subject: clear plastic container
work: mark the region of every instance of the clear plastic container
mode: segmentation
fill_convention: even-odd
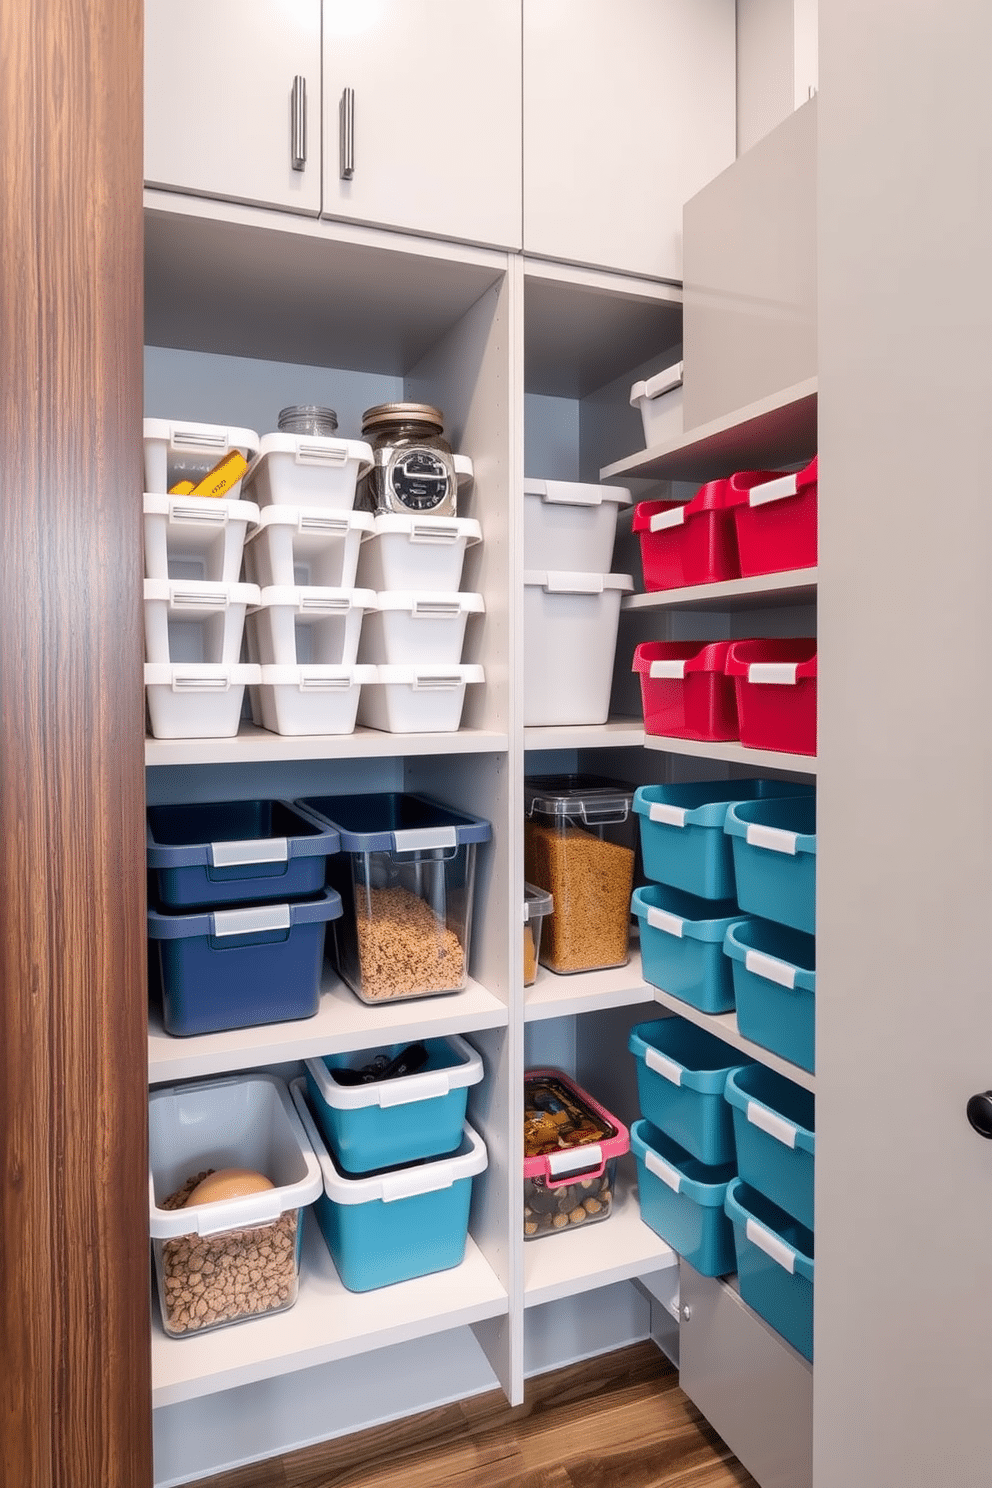
[[[558,1069],[542,1068],[526,1072],[524,1079],[524,1238],[530,1240],[608,1219],[612,1211],[617,1158],[629,1150],[629,1134],[626,1127]]]
[[[399,792],[372,795],[310,798],[301,805],[339,831],[340,848],[327,877],[341,895],[345,910],[334,928],[338,972],[362,1001],[369,1004],[462,991],[468,983],[476,846],[492,837],[489,822],[453,811],[427,798]]]
[[[553,913],[553,899],[551,895],[533,885],[524,883],[524,969],[523,982],[524,986],[531,986],[536,979],[544,919]]]
[[[553,895],[554,910],[541,941],[540,964],[557,973],[572,973],[623,965],[627,961],[637,822],[632,810],[634,787],[592,775],[553,775],[525,779],[525,880]]]

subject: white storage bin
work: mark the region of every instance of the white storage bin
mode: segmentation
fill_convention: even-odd
[[[244,485],[261,508],[275,503],[296,506],[318,506],[340,511],[353,508],[357,481],[372,466],[372,446],[362,441],[271,432],[262,438],[258,454],[245,477]]]
[[[531,570],[553,569],[604,573],[611,567],[619,507],[632,503],[631,491],[620,486],[527,479],[524,484],[524,568]]]
[[[297,507],[277,505],[263,508],[258,515],[256,529],[250,534],[245,551],[246,578],[262,586],[310,586],[348,589],[354,587],[362,537],[373,530],[372,513],[353,511],[337,512],[318,507]]]
[[[266,665],[291,666],[352,666],[356,660],[365,611],[375,606],[376,596],[371,590],[275,586],[262,589],[258,608],[249,615],[249,653],[251,660]]]
[[[633,384],[630,395],[630,405],[639,409],[642,420],[646,448],[680,438],[683,431],[683,363],[680,362],[649,379]]]
[[[386,590],[450,592],[459,590],[466,548],[482,539],[481,526],[476,520],[467,518],[421,517],[389,514],[375,517],[371,535],[363,541],[358,562],[358,583],[379,592]]]
[[[146,418],[143,424],[144,444],[145,488],[151,494],[166,494],[171,487],[185,479],[197,484],[230,450],[237,450],[249,461],[259,450],[259,435],[251,430],[227,426]],[[227,500],[238,500],[243,481],[238,480],[227,493]]]
[[[482,594],[385,591],[377,595],[375,607],[365,618],[359,652],[362,661],[377,664],[420,664],[435,663],[451,665],[460,663],[468,616],[485,612]]]
[[[601,724],[607,722],[621,597],[634,588],[631,575],[526,570],[524,574],[524,726]]]
[[[149,1097],[149,1219],[163,1325],[169,1335],[184,1336],[292,1306],[297,1297],[303,1208],[313,1203],[323,1189],[320,1165],[282,1079],[260,1072],[152,1090]],[[234,1167],[264,1174],[274,1187],[241,1197],[166,1209],[162,1202],[181,1192],[197,1174]],[[240,1297],[223,1284],[225,1269],[244,1270],[244,1279],[251,1282]],[[211,1260],[210,1270],[200,1267],[203,1260]]]
[[[212,583],[195,581],[145,579],[144,586],[146,661],[163,664],[196,663],[215,665],[232,665],[239,662],[247,607],[259,603],[260,591],[256,585]]]
[[[260,668],[256,665],[210,665],[146,663],[144,673],[149,720],[153,736],[157,738],[186,738],[231,737],[237,735],[245,687],[260,680]]]
[[[235,584],[240,577],[244,545],[249,528],[259,521],[259,508],[253,503],[244,501],[147,493],[143,496],[145,571],[147,578],[160,580],[175,579]]]
[[[459,729],[466,685],[484,682],[484,669],[478,665],[440,666],[436,665],[382,665],[377,668],[377,681],[363,689],[358,711],[358,723],[388,732],[452,732]]]
[[[250,689],[253,722],[280,735],[305,735],[344,734],[353,732],[362,686],[376,681],[377,669],[372,666],[296,666],[262,665],[259,684]]]

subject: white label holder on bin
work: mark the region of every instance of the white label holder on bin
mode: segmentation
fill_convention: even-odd
[[[270,862],[289,862],[289,847],[287,838],[248,839],[207,844],[211,865],[216,868],[224,868]]]
[[[604,1169],[605,1165],[602,1148],[599,1144],[589,1144],[575,1147],[550,1154],[548,1158],[548,1172],[552,1178],[557,1179],[580,1172],[587,1172],[597,1175]]]
[[[645,1053],[645,1061],[648,1068],[657,1073],[674,1085],[681,1086],[684,1069],[675,1060],[670,1059],[652,1047],[648,1046]]]
[[[681,1175],[678,1170],[659,1157],[651,1147],[646,1146],[644,1155],[646,1168],[677,1194],[681,1191]]]
[[[753,662],[748,665],[748,681],[752,684],[779,685],[796,685],[798,662]]]
[[[746,1118],[749,1123],[757,1127],[782,1145],[795,1150],[797,1138],[797,1127],[792,1123],[771,1110],[761,1102],[749,1101],[746,1107]]]
[[[796,981],[796,967],[784,961],[753,949],[747,949],[744,958],[746,970],[754,975],[790,990],[794,990]]]
[[[796,495],[798,491],[797,474],[793,473],[751,488],[748,494],[749,504],[752,508]]]
[[[649,820],[680,829],[685,829],[688,809],[661,802],[652,802],[649,809]]]
[[[793,856],[797,855],[799,834],[781,829],[773,828],[756,823],[749,823],[746,832],[746,841],[748,845]]]
[[[676,938],[683,938],[684,932],[684,919],[674,914],[654,906],[649,906],[647,910],[647,921],[648,925]]]
[[[795,1272],[796,1252],[782,1240],[749,1216],[746,1221],[746,1238],[783,1269],[791,1275]]]
[[[276,930],[289,931],[291,927],[291,910],[289,904],[276,904],[252,906],[240,909],[217,911],[211,915],[213,937],[218,938],[253,934]]]

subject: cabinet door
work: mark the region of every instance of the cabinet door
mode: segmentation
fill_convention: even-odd
[[[320,209],[321,31],[320,0],[295,0],[291,6],[276,0],[254,0],[249,8],[238,0],[145,0],[145,116],[144,172],[147,185],[282,208],[316,216]],[[294,132],[294,109],[300,120]]]
[[[733,0],[524,0],[524,248],[529,253],[669,279],[682,279],[682,204],[735,158],[735,14]]]
[[[513,249],[521,243],[521,0],[363,0],[324,0],[324,215]],[[344,160],[344,144],[353,141],[353,157]]]

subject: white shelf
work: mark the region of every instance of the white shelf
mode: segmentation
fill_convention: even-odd
[[[621,1158],[612,1213],[606,1221],[524,1242],[525,1307],[530,1307],[677,1265],[678,1255],[641,1220],[635,1180]]]
[[[816,599],[817,567],[761,575],[718,583],[687,586],[682,588],[627,596],[621,602],[621,608],[626,611],[731,609],[735,611],[778,607],[808,603]]]
[[[659,989],[652,989],[657,1003],[709,1032],[742,1052],[754,1061],[774,1070],[806,1089],[815,1092],[815,1076],[747,1039],[739,1031],[735,1012],[720,1014],[707,1014],[699,1011],[677,998]]]
[[[169,1405],[505,1314],[508,1308],[507,1294],[472,1239],[468,1237],[464,1262],[454,1269],[365,1293],[350,1293],[341,1283],[312,1213],[306,1214],[299,1295],[296,1304],[288,1311],[195,1336],[171,1339],[164,1334],[156,1304],[152,1336],[153,1406]]]
[[[451,733],[424,733],[400,734],[359,727],[349,734],[318,736],[286,736],[273,733],[249,723],[242,723],[238,735],[230,738],[182,739],[173,740],[145,738],[145,764],[149,766],[256,763],[266,761],[294,761],[319,759],[382,758],[443,754],[506,753],[509,746],[508,734],[500,732],[466,729]]]
[[[642,979],[640,953],[634,948],[628,964],[622,967],[560,976],[539,965],[536,982],[524,989],[524,1018],[529,1022],[584,1013],[601,1009],[648,1003],[654,1001],[654,989]]]
[[[646,742],[642,721],[638,718],[616,718],[602,725],[559,725],[524,728],[524,750],[549,750],[564,749],[640,747]]]
[[[669,736],[646,735],[643,742],[645,748],[667,753],[708,758],[731,763],[815,775],[817,771],[817,759],[812,756],[763,749],[747,748],[734,741],[700,741]]]
[[[633,454],[601,468],[600,476],[603,481],[633,476],[657,479],[703,481],[724,477],[740,469],[793,465],[811,457],[817,449],[817,380],[813,377],[682,434],[679,438]]]
[[[507,1025],[508,1007],[472,979],[463,993],[397,1001],[373,1006],[363,1004],[331,970],[325,970],[319,1010],[314,1018],[183,1038],[165,1034],[157,1009],[149,1017],[149,1079],[152,1085],[410,1040],[420,1037],[469,1032]]]

